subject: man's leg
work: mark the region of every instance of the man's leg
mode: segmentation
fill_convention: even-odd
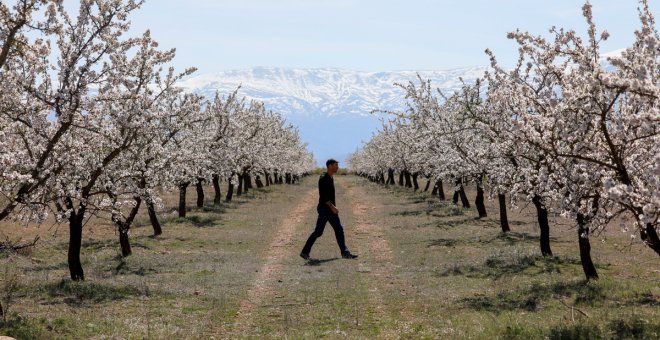
[[[345,243],[345,238],[343,228],[340,221],[339,216],[331,213],[328,220],[334,230],[337,242],[338,245],[342,254],[343,254],[349,251]]]
[[[315,229],[309,237],[302,251],[301,252],[301,256],[309,256],[312,247],[314,243],[318,237],[322,236],[325,226],[328,220],[328,216],[322,211],[320,211],[317,220]]]

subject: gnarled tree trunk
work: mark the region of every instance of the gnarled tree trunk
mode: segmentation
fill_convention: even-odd
[[[189,181],[184,181],[186,182],[181,182],[179,185],[179,200],[178,213],[179,217],[185,217],[186,215],[186,199],[187,187],[188,187],[190,183]]]
[[[229,178],[228,183],[228,187],[226,197],[226,201],[229,202],[232,200],[233,193],[234,189],[234,185],[232,181],[233,175]]]
[[[485,201],[484,195],[484,191],[482,185],[482,180],[478,179],[476,184],[477,186],[477,194],[475,200],[475,205],[478,212],[479,218],[482,218],[487,217],[487,212],[486,210],[484,201]]]
[[[244,179],[244,175],[240,174],[242,175],[238,175],[238,185],[236,194],[237,196],[241,196],[243,192]]]
[[[199,177],[197,178],[196,187],[197,199],[196,204],[198,208],[202,208],[204,204],[204,195],[203,184],[204,178]]]
[[[499,209],[500,215],[500,221],[502,232],[509,232],[510,230],[507,213],[506,205],[506,201],[505,194],[498,194]]]
[[[543,256],[552,256],[552,252],[550,246],[549,234],[549,230],[548,213],[541,196],[537,195],[533,197],[532,201],[536,208],[537,212],[537,217],[539,225],[540,231],[540,245],[541,251]]]
[[[440,178],[436,182],[437,190],[437,194],[439,199],[441,200],[445,200],[446,198],[444,193],[443,182]]]
[[[405,187],[410,188],[412,188],[411,175],[409,171],[405,170],[404,173],[405,183]]]
[[[431,178],[429,177],[427,177],[427,182],[424,189],[424,192],[428,192],[429,188],[430,188]]]
[[[640,231],[642,241],[659,255],[660,255],[660,239],[656,230],[655,226],[651,223],[647,223],[645,229]]]
[[[387,185],[391,185],[395,184],[394,175],[394,169],[388,168],[388,173],[386,183]]]
[[[417,191],[419,189],[418,180],[417,182],[418,174],[419,173],[416,173],[412,174],[412,179],[414,191]]]
[[[589,238],[589,230],[586,226],[586,220],[584,215],[579,212],[577,216],[579,245],[580,256],[582,267],[585,274],[587,280],[598,279],[598,275],[594,264],[591,257],[590,250],[591,250]]]
[[[82,204],[79,207],[78,211],[73,210],[73,202],[68,196],[65,200],[66,206],[71,212],[68,218],[69,222],[70,235],[68,250],[68,265],[70,272],[71,279],[74,281],[84,281],[84,272],[81,263],[80,256],[82,241],[83,218],[86,210],[86,206]]]
[[[214,189],[214,206],[220,206],[221,200],[220,175],[214,174],[212,176],[212,182]]]
[[[153,202],[149,199],[148,199],[146,203],[149,217],[151,223],[154,231],[154,236],[158,236],[162,234],[162,229],[157,217],[155,209]]]

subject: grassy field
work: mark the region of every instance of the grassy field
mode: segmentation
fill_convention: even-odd
[[[477,220],[475,209],[460,209],[430,196],[397,187],[385,188],[352,176],[336,176],[337,198],[349,248],[360,257],[355,260],[341,259],[330,225],[314,247],[311,255],[320,261],[312,266],[297,257],[316,220],[316,176],[311,177],[296,185],[273,186],[255,191],[219,208],[191,209],[187,218],[181,220],[170,212],[175,206],[174,196],[167,200],[168,211],[161,213],[164,235],[154,238],[146,215],[140,217],[131,234],[133,256],[121,259],[117,237],[112,226],[94,220],[84,228],[82,258],[87,280],[79,283],[70,282],[66,263],[67,227],[15,226],[3,221],[2,230],[9,239],[42,237],[35,248],[21,254],[3,255],[0,264],[0,297],[9,310],[6,320],[0,323],[0,333],[19,338],[280,338],[526,338],[535,339],[660,338],[660,261],[652,251],[616,228],[591,238],[593,258],[602,279],[585,283],[579,260],[576,231],[571,223],[555,216],[551,220],[551,244],[555,257],[543,258],[540,254],[535,216],[529,206],[509,213],[512,232],[503,235],[499,229],[496,201],[487,201],[489,217]],[[195,203],[191,190],[189,205]]]

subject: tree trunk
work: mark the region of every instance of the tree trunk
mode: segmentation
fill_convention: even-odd
[[[436,196],[438,193],[438,184],[437,186],[438,181],[435,182],[437,183],[435,183],[431,193],[432,196]]]
[[[77,214],[74,210],[69,217],[70,237],[68,251],[68,264],[72,281],[84,281],[84,272],[81,263],[80,257],[82,238],[83,219],[85,210],[85,207],[80,207]]]
[[[122,216],[120,212],[116,211],[113,211],[112,216],[112,220],[115,224],[119,232],[119,240],[122,256],[122,257],[126,257],[132,254],[132,252],[128,235],[131,225],[138,212],[141,205],[142,199],[140,196],[135,196],[134,199],[136,203],[125,220],[122,220]],[[113,192],[109,192],[109,196],[116,202],[116,196]],[[144,189],[145,182],[143,178],[142,189]]]
[[[436,183],[437,187],[437,193],[440,200],[445,200],[446,198],[444,192],[443,185],[443,181],[440,179],[438,179]]]
[[[580,256],[582,267],[585,274],[587,280],[598,279],[598,275],[595,267],[592,260],[590,252],[591,249],[588,234],[589,236],[589,230],[586,226],[585,218],[583,214],[578,213],[577,217],[578,229],[579,246]]]
[[[399,172],[399,177],[398,184],[399,186],[403,186],[404,184],[404,172],[402,171]]]
[[[463,208],[470,208],[470,204],[465,192],[464,188],[461,183],[459,190],[459,194],[462,204]]]
[[[154,236],[158,236],[162,234],[162,229],[157,217],[153,203],[149,198],[146,203],[149,217],[151,223],[154,231]]]
[[[390,168],[388,170],[388,174],[386,182],[387,185],[391,185],[395,184],[394,175],[394,170]]]
[[[509,232],[510,230],[507,213],[506,204],[505,194],[498,194],[499,207],[500,217],[500,222],[502,230],[502,232]]]
[[[212,182],[214,189],[214,206],[220,206],[221,200],[220,175],[214,174],[212,176]]]
[[[248,173],[246,173],[244,179],[245,179],[244,192],[247,193],[248,191],[248,189],[253,189],[252,180],[252,178],[250,174]]]
[[[197,200],[196,204],[198,208],[202,208],[204,204],[204,195],[203,184],[204,178],[198,177],[197,179],[196,186]]]
[[[237,196],[241,196],[243,192],[244,176],[242,175],[238,175],[238,185],[236,194]]]
[[[264,172],[264,176],[266,183],[265,181],[265,186],[270,186],[271,182],[270,174],[268,172]]]
[[[178,213],[179,217],[186,217],[186,194],[187,188],[191,182],[187,181],[185,182],[181,182],[179,185],[179,202]]]
[[[233,193],[234,189],[234,184],[232,183],[232,179],[230,178],[228,182],[228,187],[226,197],[226,201],[229,202],[232,200]]]
[[[484,202],[484,191],[482,187],[481,180],[480,178],[478,181],[477,179],[477,194],[475,200],[475,205],[477,209],[479,216],[479,218],[483,218],[487,217],[487,213]]]
[[[257,186],[257,188],[263,188],[264,186],[263,182],[262,182],[260,177],[258,174],[255,179],[255,183]]]
[[[415,191],[417,191],[419,189],[418,180],[417,182],[418,174],[419,173],[415,173],[413,174],[412,175],[412,179],[414,190]]]
[[[640,232],[642,241],[659,255],[660,255],[660,239],[656,230],[652,223],[647,223],[645,229]]]
[[[119,238],[122,256],[122,257],[126,257],[132,254],[132,250],[130,244],[128,236],[128,229],[126,228],[121,228],[119,231]]]
[[[405,185],[405,187],[410,188],[412,188],[411,177],[411,176],[408,170],[404,171]]]
[[[431,179],[429,176],[427,179],[427,182],[424,189],[424,192],[428,192],[428,191],[430,187]]]
[[[537,216],[540,229],[540,243],[541,251],[543,256],[551,256],[553,255],[550,247],[549,230],[548,213],[541,196],[537,195],[533,197],[532,201],[536,208],[537,212]]]

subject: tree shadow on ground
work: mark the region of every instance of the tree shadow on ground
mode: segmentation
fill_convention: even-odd
[[[53,270],[66,269],[68,268],[68,264],[63,262],[60,262],[60,263],[41,266],[35,266],[24,268],[23,271],[28,272],[40,272],[44,271],[48,272]]]
[[[433,239],[435,240],[431,240],[427,243],[427,247],[455,247],[456,245],[465,243],[464,240],[450,239]]]
[[[115,286],[90,282],[75,282],[64,279],[59,282],[47,284],[44,287],[47,294],[51,297],[63,298],[63,302],[72,306],[83,306],[87,304],[92,304],[102,303],[108,301],[116,301],[132,297],[144,295],[139,289],[131,286]]]
[[[116,267],[112,271],[114,275],[133,275],[144,276],[148,274],[153,274],[158,273],[158,270],[151,268],[146,268],[142,266],[135,268],[131,268],[125,258],[121,256],[117,256],[117,260],[118,262]]]
[[[535,283],[524,289],[513,291],[503,291],[498,293],[494,296],[478,296],[461,299],[461,303],[470,308],[479,311],[486,311],[498,314],[504,311],[511,311],[520,310],[533,312],[539,310],[546,301],[554,299],[562,299],[573,298],[576,305],[592,306],[602,304],[606,297],[604,289],[599,285],[590,283],[583,281],[576,281],[572,282],[563,282],[548,284],[543,284]]]
[[[222,214],[226,212],[227,208],[225,205],[216,206],[214,205],[206,205],[202,207],[197,210],[204,212],[209,212],[213,213]]]
[[[409,211],[398,211],[390,213],[390,215],[395,216],[413,216],[420,215],[424,212],[420,210],[411,210]]]
[[[166,223],[174,223],[178,224],[189,223],[196,227],[206,227],[215,226],[216,222],[220,220],[218,216],[208,216],[191,215],[184,217],[177,217],[163,221]]]
[[[524,254],[515,253],[511,254],[500,254],[488,257],[481,265],[464,264],[451,266],[442,271],[436,273],[436,276],[442,277],[463,275],[467,277],[476,278],[488,278],[496,280],[508,275],[520,274],[524,272],[529,275],[538,275],[546,273],[560,273],[563,266],[580,265],[580,261],[576,259],[553,257],[545,257],[535,254]]]
[[[85,249],[92,250],[96,251],[104,249],[113,249],[115,248],[119,249],[120,245],[118,239],[105,239],[99,240],[86,241],[82,243],[82,248]],[[132,248],[136,248],[151,249],[150,247],[139,241],[134,240],[130,243]]]
[[[540,238],[538,235],[533,235],[526,233],[506,232],[508,233],[500,233],[491,238],[471,238],[449,239],[437,239],[431,240],[427,243],[427,247],[453,247],[457,245],[469,244],[478,245],[489,245],[497,242],[501,242],[509,246],[524,243],[538,243]],[[550,238],[551,243],[555,243],[568,242],[566,241],[562,241],[554,237]]]

